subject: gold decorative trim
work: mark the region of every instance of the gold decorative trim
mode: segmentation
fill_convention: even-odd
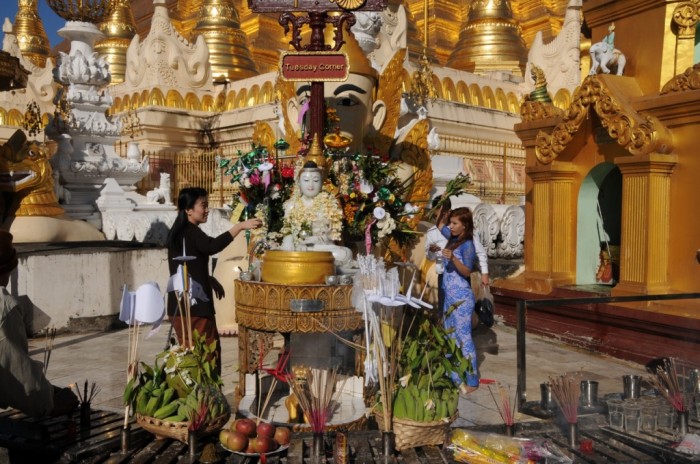
[[[605,83],[605,76],[588,76],[574,96],[572,103],[566,112],[563,121],[556,125],[551,134],[540,131],[536,138],[536,157],[542,164],[549,164],[561,154],[579,130],[582,123],[587,119],[589,110],[592,106],[608,133],[622,147],[632,154],[639,155],[655,152],[665,154],[673,151],[672,134],[655,116],[639,114],[630,106],[618,100]]]
[[[263,146],[269,153],[273,154],[275,153],[275,149],[274,145],[275,141],[275,136],[274,131],[270,124],[264,121],[256,121],[254,127],[252,138],[253,142],[259,146]]]
[[[394,139],[400,115],[402,87],[399,83],[401,82],[404,70],[403,65],[406,53],[406,49],[402,49],[396,52],[383,71],[379,79],[377,99],[384,102],[386,110],[386,117],[383,125],[379,130],[379,136],[371,142],[381,153],[387,153]]]
[[[664,85],[660,93],[663,94],[674,92],[680,92],[700,89],[700,63],[696,63],[693,67],[688,68],[683,74],[676,75],[668,82]]]
[[[556,116],[562,116],[565,112],[551,103],[536,101],[524,101],[520,109],[520,115],[523,122],[528,122],[536,120],[544,119]]]
[[[252,329],[285,333],[318,333],[325,332],[325,326],[335,332],[359,330],[364,327],[361,315],[353,308],[351,301],[352,285],[327,286],[323,285],[298,285],[276,284],[265,282],[253,282],[236,280],[235,286],[236,320],[239,325]],[[289,303],[293,299],[317,299],[323,301],[325,309],[320,312],[291,312]]]
[[[682,39],[694,39],[697,25],[700,20],[700,0],[691,0],[679,4],[674,10],[672,20],[678,27],[678,37]]]

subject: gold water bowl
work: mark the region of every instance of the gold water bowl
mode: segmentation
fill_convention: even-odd
[[[262,261],[262,282],[293,285],[298,284],[324,284],[326,276],[335,274],[334,256],[328,251],[304,251],[298,252],[292,251],[270,250],[265,252]]]

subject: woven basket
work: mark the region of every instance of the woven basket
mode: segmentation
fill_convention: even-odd
[[[393,418],[393,430],[395,437],[395,448],[398,452],[404,449],[430,445],[442,445],[445,441],[451,430],[451,425],[456,419],[456,414],[449,418],[444,418],[438,421],[424,422]],[[380,412],[375,411],[375,419],[380,430],[385,431],[386,429],[383,416]]]
[[[144,429],[154,434],[158,439],[163,438],[171,438],[186,443],[188,442],[189,430],[189,421],[177,422],[170,422],[143,415],[136,413],[136,422]],[[227,422],[231,416],[230,411],[207,422],[198,432],[198,436],[206,436],[219,432]]]

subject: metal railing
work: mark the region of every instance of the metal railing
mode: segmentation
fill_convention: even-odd
[[[516,303],[516,329],[517,365],[517,382],[518,410],[522,411],[527,399],[526,396],[527,387],[526,376],[526,342],[525,344],[526,317],[527,307],[549,307],[575,305],[606,303],[637,302],[689,299],[695,299],[700,298],[700,293],[680,293],[678,294],[648,295],[630,296],[602,297],[570,298],[521,300]]]

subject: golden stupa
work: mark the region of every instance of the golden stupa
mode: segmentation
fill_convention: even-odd
[[[192,33],[192,37],[202,35],[209,48],[212,75],[216,78],[222,75],[231,80],[236,80],[257,75],[258,71],[252,59],[246,43],[247,39],[240,27],[240,21],[238,13],[231,0],[205,0],[201,4],[198,14],[198,20]]]
[[[476,73],[486,73],[494,71],[506,71],[523,75],[527,59],[527,49],[521,36],[518,21],[514,19],[509,0],[474,0],[456,46],[447,63],[448,67]]]
[[[132,11],[129,0],[114,0],[114,7],[110,15],[104,22],[100,24],[99,29],[105,34],[105,38],[97,42],[95,46],[95,51],[102,55],[105,55],[110,66],[110,70],[112,78],[111,83],[119,83],[124,81],[126,66],[126,53],[129,45],[136,33],[136,27]]]
[[[17,38],[20,49],[24,57],[39,67],[44,67],[50,52],[50,48],[49,41],[42,22],[38,14],[38,0],[19,0],[17,13],[15,17],[14,26],[14,33]]]
[[[289,36],[284,36],[278,21],[278,15],[269,13],[265,14],[253,13],[251,9],[248,7],[247,0],[234,0],[234,4],[239,14],[240,18],[241,30],[247,35],[250,52],[257,66],[258,71],[262,73],[275,71],[279,68],[280,50],[288,49]]]

